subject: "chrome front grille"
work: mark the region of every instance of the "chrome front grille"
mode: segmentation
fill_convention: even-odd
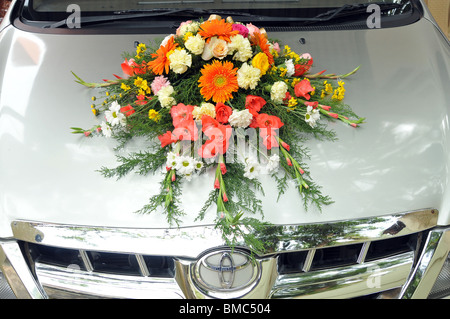
[[[83,297],[130,298],[286,298],[351,298],[381,293],[401,287],[406,284],[417,261],[427,231],[436,225],[437,212],[432,209],[376,218],[312,225],[290,225],[280,226],[258,235],[267,240],[266,255],[255,256],[256,273],[251,276],[253,284],[237,285],[246,289],[210,287],[197,279],[203,267],[199,262],[207,256],[216,254],[231,265],[221,263],[210,268],[213,275],[227,276],[234,266],[230,251],[223,246],[221,235],[211,226],[176,229],[125,229],[76,226],[17,221],[12,224],[14,234],[35,278],[47,297],[55,298],[79,296]],[[247,250],[238,244],[237,249],[243,253]]]

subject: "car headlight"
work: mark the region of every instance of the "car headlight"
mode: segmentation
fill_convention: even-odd
[[[0,270],[0,299],[16,299],[16,298],[12,290],[2,272]]]
[[[429,298],[433,299],[437,299],[445,297],[450,296],[450,253],[449,253],[445,262],[438,277],[437,278],[435,283],[429,295]]]

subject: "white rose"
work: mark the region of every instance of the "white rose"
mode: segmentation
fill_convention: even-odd
[[[202,59],[206,61],[209,60],[214,57],[220,59],[222,59],[227,56],[228,52],[228,47],[227,42],[216,37],[212,37],[209,43],[205,45],[205,47],[202,55]]]

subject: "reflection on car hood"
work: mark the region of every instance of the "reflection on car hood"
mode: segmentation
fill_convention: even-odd
[[[448,136],[448,108],[450,101],[448,86],[450,66],[449,47],[430,23],[424,20],[415,24],[391,29],[369,30],[272,33],[271,37],[281,40],[297,52],[309,52],[314,58],[314,73],[322,70],[343,75],[361,64],[360,72],[346,80],[346,101],[357,114],[368,119],[361,128],[355,129],[337,122],[328,125],[337,132],[337,142],[312,140],[307,144],[312,157],[307,161],[314,181],[336,202],[319,212],[313,209],[305,213],[298,192],[292,186],[278,202],[276,186],[269,176],[263,176],[265,220],[275,223],[312,223],[374,216],[432,207],[441,210],[440,223],[449,223],[447,204]],[[1,35],[0,80],[1,88],[0,109],[0,235],[10,236],[9,222],[18,219],[85,225],[132,227],[167,227],[163,214],[140,215],[133,213],[147,203],[149,197],[159,191],[161,176],[140,176],[132,174],[118,181],[102,177],[98,170],[101,166],[115,167],[114,140],[98,137],[89,138],[71,134],[70,126],[88,128],[100,122],[90,111],[91,97],[97,93],[75,83],[71,70],[90,83],[121,73],[122,52],[133,51],[134,40],[146,43],[154,36],[135,35],[47,35],[27,33],[10,28]],[[206,174],[186,183],[182,200],[186,214],[182,226],[200,224],[194,221],[212,186],[212,178]],[[212,209],[202,223],[211,223],[216,215]],[[140,147],[141,141],[135,141],[128,147],[135,151]],[[303,46],[297,41],[301,36],[307,41]]]

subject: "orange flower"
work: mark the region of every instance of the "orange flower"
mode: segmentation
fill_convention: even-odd
[[[208,44],[212,37],[218,37],[218,38],[226,41],[227,42],[231,42],[230,37],[239,34],[238,29],[233,31],[231,23],[228,23],[223,19],[220,20],[216,19],[206,21],[200,25],[199,33],[206,41]]]
[[[177,43],[174,43],[174,37],[172,36],[167,42],[164,46],[160,46],[160,47],[156,52],[155,54],[152,54],[152,57],[156,59],[147,63],[148,67],[156,74],[160,75],[165,71],[168,75],[170,68],[169,69],[170,64],[170,60],[167,57],[168,53],[174,50],[178,45]]]
[[[237,72],[237,68],[233,68],[233,63],[229,62],[223,62],[216,60],[211,63],[212,64],[205,65],[201,72],[202,75],[198,81],[199,81],[200,92],[207,101],[211,99],[217,103],[221,102],[224,103],[232,98],[232,93],[238,91]]]
[[[273,64],[274,60],[273,56],[270,52],[270,48],[269,44],[265,35],[259,32],[255,32],[252,37],[251,40],[252,44],[255,45],[259,46],[262,51],[262,52],[266,54],[269,60],[269,64]]]

